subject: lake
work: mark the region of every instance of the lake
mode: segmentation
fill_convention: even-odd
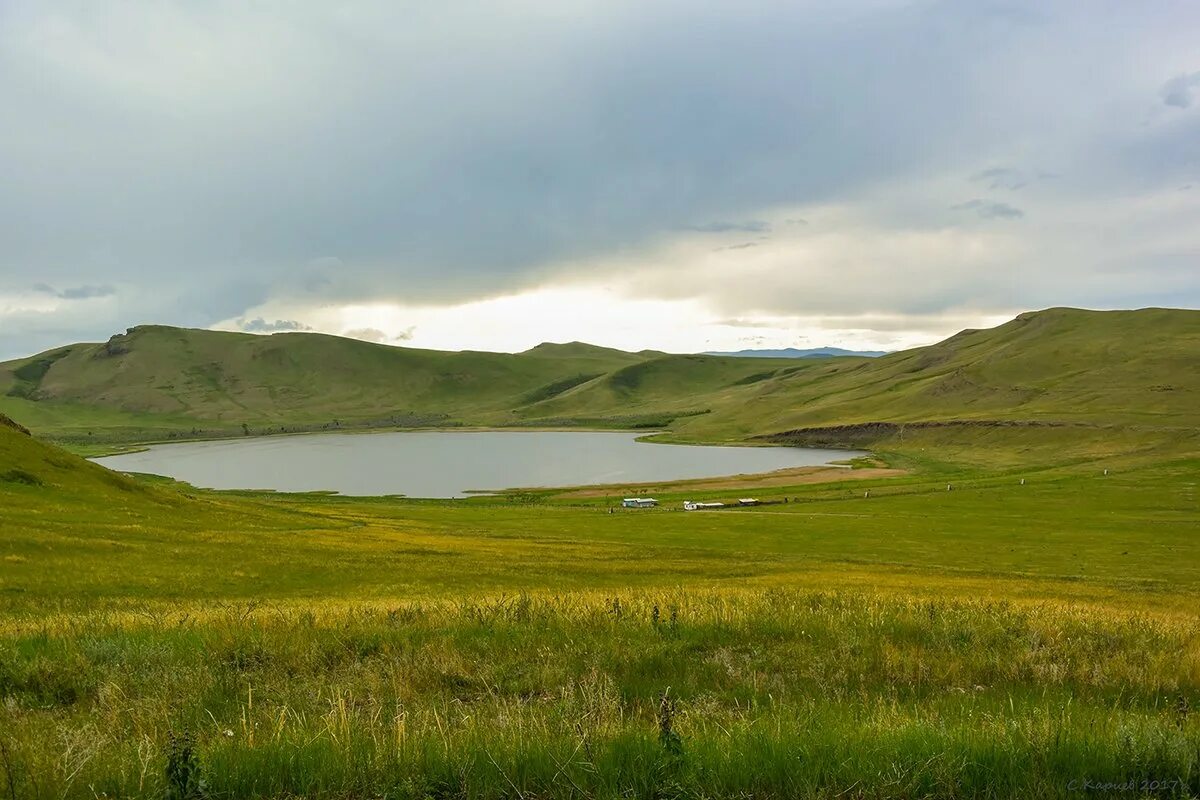
[[[618,432],[421,431],[344,434],[317,434],[155,445],[145,451],[93,459],[113,470],[159,474],[212,489],[266,489],[290,492],[327,490],[357,496],[402,494],[412,497],[446,498],[461,497],[472,491],[611,483],[634,483],[723,476],[825,464],[862,454],[850,451],[783,447],[733,447],[653,444],[635,441],[641,434]]]

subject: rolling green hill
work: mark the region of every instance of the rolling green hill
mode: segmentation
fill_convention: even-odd
[[[897,422],[916,430],[922,425],[1111,425],[1165,428],[1200,426],[1200,311],[1155,309],[1104,312],[1051,309],[1024,314],[994,329],[964,331],[938,344],[881,357],[798,360],[623,352],[579,343],[541,345],[525,353],[443,352],[391,347],[319,334],[289,333],[264,336],[150,326],[135,328],[104,343],[74,345],[0,365],[0,408],[39,433],[74,443],[376,426],[471,425],[579,425],[664,428],[677,439],[735,441],[782,435],[851,443],[893,434]],[[817,435],[809,429],[842,426]]]
[[[536,388],[574,376],[599,374],[638,360],[638,356],[582,344],[536,349],[521,355],[470,352],[450,353],[390,347],[321,334],[291,333],[263,336],[154,326],[135,328],[102,344],[69,346],[3,367],[10,377],[0,387],[9,395],[45,402],[82,404],[114,408],[128,412],[166,415],[181,414],[209,420],[324,420],[332,414],[392,413],[397,409],[448,409],[462,412],[493,407],[500,398],[511,399]]]
[[[408,425],[460,422],[553,396],[571,386],[641,360],[642,356],[582,344],[544,345],[521,355],[473,352],[450,353],[390,347],[321,334],[287,333],[269,337],[144,325],[101,344],[78,344],[0,365],[0,407],[41,433],[68,437],[89,432],[127,438],[171,432],[191,433],[289,428],[339,427],[345,423]]]
[[[880,357],[781,362],[764,360],[760,369],[732,381],[722,371],[726,359],[701,356],[668,356],[631,365],[519,411],[526,416],[582,417],[603,415],[616,406],[643,412],[690,406],[710,413],[677,417],[669,430],[674,439],[739,441],[767,435],[826,444],[871,443],[895,434],[901,425],[912,431],[954,427],[1019,426],[1032,428],[1110,426],[1172,429],[1200,427],[1200,311],[1159,309],[1103,312],[1066,309],[1026,313],[994,329],[964,331],[938,344]]]
[[[815,427],[883,422],[1005,422],[1010,423],[1195,427],[1200,425],[1200,311],[1164,309],[1101,312],[1059,308],[1024,314],[994,329],[964,331],[940,343],[878,358],[825,362],[750,385],[722,409],[719,418],[687,420],[679,427],[690,435],[746,437]]]
[[[763,360],[674,356],[651,351],[628,353],[581,343],[543,344],[523,353],[445,352],[394,347],[314,333],[284,333],[267,336],[142,325],[101,344],[72,345],[0,365],[0,407],[40,434],[76,443],[89,440],[100,442],[356,427],[449,425],[578,424],[636,427],[664,425],[676,416],[701,410],[689,398],[744,379],[765,369]],[[595,383],[618,390],[604,402],[573,410],[570,419],[557,419],[553,399]]]

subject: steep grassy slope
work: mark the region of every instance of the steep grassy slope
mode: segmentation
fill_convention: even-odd
[[[950,420],[1192,427],[1200,426],[1200,311],[1156,309],[1104,312],[1065,309],[1028,313],[994,329],[965,331],[938,344],[870,360],[858,359],[819,363],[745,387],[711,416],[681,421],[677,430],[690,436],[736,438],[813,427],[885,421],[907,423]]]
[[[25,489],[35,490],[46,499],[61,498],[64,493],[74,495],[97,493],[115,496],[124,493],[143,495],[149,490],[125,477],[93,464],[81,458],[34,439],[25,428],[0,413],[0,493]]]

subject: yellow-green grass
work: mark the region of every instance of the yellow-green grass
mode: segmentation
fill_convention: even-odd
[[[793,503],[695,514],[678,510],[686,494],[663,494],[660,510],[608,512],[619,496],[567,501],[527,494],[460,501],[413,501],[306,496],[250,496],[140,488],[113,498],[104,484],[74,494],[43,486],[6,484],[0,523],[4,531],[0,592],[11,609],[48,602],[74,604],[267,598],[326,597],[357,599],[430,596],[445,593],[556,590],[751,582],[773,585],[828,577],[839,570],[905,574],[905,579],[1027,578],[1045,582],[1043,596],[1070,597],[1076,592],[1131,590],[1139,603],[1172,602],[1200,589],[1200,532],[1195,485],[1200,466],[1195,458],[1103,475],[1099,465],[1080,471],[1029,473],[1024,486],[1015,474],[956,477],[950,492],[944,478],[917,477],[766,489],[759,498]]]
[[[920,431],[880,455],[911,470],[904,477],[765,488],[758,496],[787,503],[709,513],[677,510],[688,490],[666,488],[659,510],[609,510],[619,496],[573,499],[548,491],[448,501],[202,492],[161,479],[121,477],[40,442],[0,419],[0,797],[644,797],[1046,797],[1130,794],[1104,785],[1147,782],[1145,794],[1179,797],[1200,794],[1200,462],[1193,437],[1125,427],[1111,436],[994,428]]]
[[[178,778],[182,766],[198,772],[211,796],[246,797],[1078,797],[1072,782],[1178,781],[1170,797],[1196,792],[1199,727],[1192,713],[1200,664],[1195,627],[1170,621],[980,601],[912,600],[845,592],[666,590],[653,592],[410,602],[341,608],[228,605],[203,614],[91,615],[70,628],[12,637],[0,664],[5,772],[15,794],[32,797],[201,796]],[[186,737],[191,756],[171,745],[171,735]]]

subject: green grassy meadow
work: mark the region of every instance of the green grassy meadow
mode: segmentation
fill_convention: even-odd
[[[760,498],[788,503],[712,513],[675,511],[686,492],[664,484],[660,509],[609,511],[614,495],[577,499],[553,490],[452,501],[202,492],[167,481],[119,477],[7,427],[0,429],[0,610],[0,792],[19,797],[1007,797],[1130,796],[1120,785],[1145,786],[1131,796],[1193,796],[1200,788],[1200,516],[1196,489],[1200,463],[1187,441],[1096,455],[1093,443],[1062,459],[1058,443],[991,442],[999,466],[990,470],[927,455],[947,433],[880,456],[910,469],[904,477],[764,488]]]
[[[0,366],[0,406],[35,434],[0,415],[0,798],[46,798],[862,798],[1200,797],[1200,434],[1197,312],[1053,310],[886,358],[792,362],[609,351],[584,345],[543,346],[523,354],[433,354],[301,334],[258,337],[142,327],[105,345],[81,345]],[[205,491],[159,477],[117,475],[51,443],[90,453],[158,438],[243,434],[244,420],[271,432],[435,425],[655,426],[658,440],[766,444],[834,441],[874,451],[827,482],[743,479],[699,490],[691,483],[511,491],[499,496],[438,500]],[[750,494],[764,505],[685,514],[684,499],[730,500]],[[630,491],[653,492],[659,509],[615,508]]]

